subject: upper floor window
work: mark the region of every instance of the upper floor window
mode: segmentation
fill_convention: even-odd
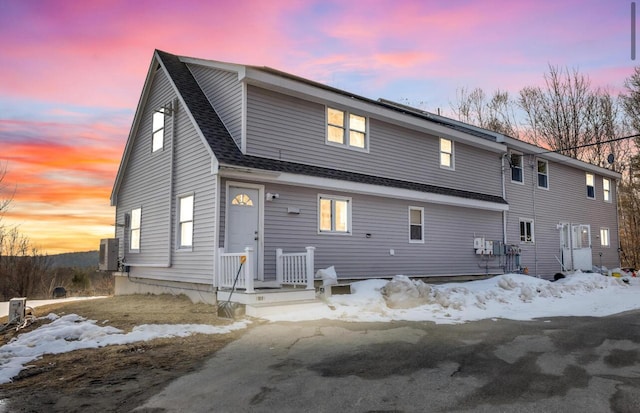
[[[523,183],[523,155],[519,153],[513,152],[510,155],[511,174],[511,178],[512,182],[516,182]]]
[[[609,179],[603,178],[603,198],[605,202],[611,202],[611,182]]]
[[[443,168],[454,169],[454,152],[453,141],[444,138],[440,138],[440,166]]]
[[[163,149],[164,143],[165,117],[165,112],[163,107],[153,112],[152,125],[152,152]]]
[[[595,179],[594,174],[588,173],[586,173],[586,182],[587,194],[587,198],[594,199],[595,199]]]
[[[548,162],[545,160],[537,160],[537,166],[538,186],[539,188],[543,188],[548,189]]]
[[[319,195],[319,233],[336,233],[349,234],[351,231],[351,198],[323,195]]]
[[[409,243],[424,243],[424,208],[420,207],[409,207]]]
[[[131,211],[130,220],[130,240],[129,251],[140,251],[141,229],[141,208],[136,208]]]
[[[341,110],[327,107],[327,142],[353,148],[362,149],[367,149],[367,119],[363,116],[361,116]]]
[[[534,221],[529,219],[520,219],[520,241],[523,243],[534,243],[535,240],[534,235]]]
[[[178,244],[180,248],[190,248],[193,244],[193,228],[194,206],[194,195],[189,195],[179,198],[179,223]]]

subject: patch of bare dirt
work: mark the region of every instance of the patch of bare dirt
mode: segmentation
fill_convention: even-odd
[[[82,350],[56,355],[45,355],[40,359],[32,362],[11,383],[0,385],[0,411],[15,412],[127,412],[142,404],[176,378],[198,369],[219,350],[242,335],[244,330],[216,335],[197,334],[182,338],[159,339],[125,345],[108,346],[103,348]],[[200,324],[225,325],[232,321],[217,317],[217,307],[205,304],[194,304],[184,296],[159,295],[132,295],[57,304],[35,308],[36,316],[44,316],[51,312],[61,315],[73,313],[129,332],[134,326],[144,324]],[[16,336],[32,330],[49,321],[39,320],[30,326],[17,332],[13,328],[0,333],[0,346]]]

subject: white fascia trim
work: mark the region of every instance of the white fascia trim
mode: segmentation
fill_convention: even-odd
[[[320,177],[287,173],[275,173],[267,171],[243,169],[243,170],[222,166],[220,172],[221,176],[225,177],[291,185],[327,190],[327,189],[344,192],[353,193],[422,202],[494,211],[508,211],[510,207],[506,204],[497,203],[486,201],[469,199],[452,196],[384,186],[346,181]]]
[[[297,81],[265,72],[255,68],[247,67],[244,78],[240,76],[240,80],[260,87],[303,99],[313,101],[324,104],[333,103],[344,107],[357,109],[367,116],[403,127],[439,137],[444,137],[497,153],[506,153],[506,145],[468,134],[434,122],[411,115],[401,113],[381,106],[373,101],[369,102],[325,89],[322,87],[330,87],[319,83],[317,87],[304,82],[318,83],[313,81],[305,80]]]
[[[621,179],[621,174],[617,172],[604,168],[573,158],[554,152],[550,152],[543,148],[512,138],[507,137],[505,142],[509,148],[513,148],[526,154],[531,154],[544,159],[551,160],[557,163],[570,165],[584,171],[589,171],[599,175],[618,180]]]
[[[240,80],[243,76],[244,78],[246,66],[243,65],[224,62],[212,60],[201,59],[197,58],[180,56],[179,60],[184,63],[197,65],[238,73],[238,77]]]
[[[212,158],[216,158],[214,153],[199,127],[192,114],[189,107],[185,102],[179,90],[175,84],[172,77],[170,76],[163,63],[161,58],[157,58],[158,61],[162,67],[168,80],[172,87],[175,95],[176,95],[180,102],[180,103],[191,122],[207,151]]]

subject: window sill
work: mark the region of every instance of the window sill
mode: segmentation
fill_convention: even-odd
[[[355,146],[351,146],[346,144],[342,144],[329,141],[325,141],[325,144],[328,146],[350,150],[363,153],[369,153],[368,145],[364,147],[366,148],[360,148]]]

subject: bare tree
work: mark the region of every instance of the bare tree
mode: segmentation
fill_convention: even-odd
[[[11,192],[9,191],[5,182],[4,181],[6,174],[7,169],[5,165],[0,164],[0,220],[3,213],[8,209],[9,205],[13,198],[13,195],[15,191]]]
[[[592,116],[588,119],[589,124],[587,136],[590,140],[585,148],[579,153],[579,157],[585,161],[603,167],[607,167],[621,173],[626,172],[631,157],[635,151],[635,143],[629,139],[618,139],[631,135],[631,128],[628,121],[624,116],[620,98],[616,98],[607,90],[598,89],[594,93]],[[613,155],[614,163],[609,162],[609,155]]]
[[[450,104],[452,110],[459,120],[471,124],[509,136],[514,137],[519,137],[519,129],[514,110],[515,103],[510,97],[507,91],[496,90],[489,100],[486,94],[481,88],[476,88],[471,91],[465,88],[461,88],[456,91],[457,98],[456,102]]]
[[[6,176],[6,166],[1,166],[0,171],[0,293],[5,301],[15,296],[31,297],[35,295],[44,296],[49,296],[48,291],[42,291],[43,280],[51,276],[48,272],[49,260],[47,256],[40,253],[31,243],[28,237],[20,233],[17,227],[9,227],[1,222],[2,216],[12,201],[15,190],[9,190],[4,180]]]
[[[520,92],[519,105],[525,113],[526,123],[531,132],[536,144],[575,158],[580,158],[580,146],[591,142],[593,132],[591,127],[597,100],[591,88],[589,79],[574,69],[562,71],[556,67],[549,65],[549,73],[544,75],[545,87],[524,87]]]
[[[44,280],[51,278],[49,258],[38,251],[31,243],[28,237],[20,233],[17,227],[9,229],[0,227],[0,291],[5,301],[15,296],[25,297],[42,296],[49,296],[48,291],[42,291],[42,286],[48,284]]]
[[[622,103],[625,112],[630,121],[631,126],[636,132],[640,132],[640,66],[635,68],[635,69],[633,74],[625,80],[626,93],[621,95]]]

